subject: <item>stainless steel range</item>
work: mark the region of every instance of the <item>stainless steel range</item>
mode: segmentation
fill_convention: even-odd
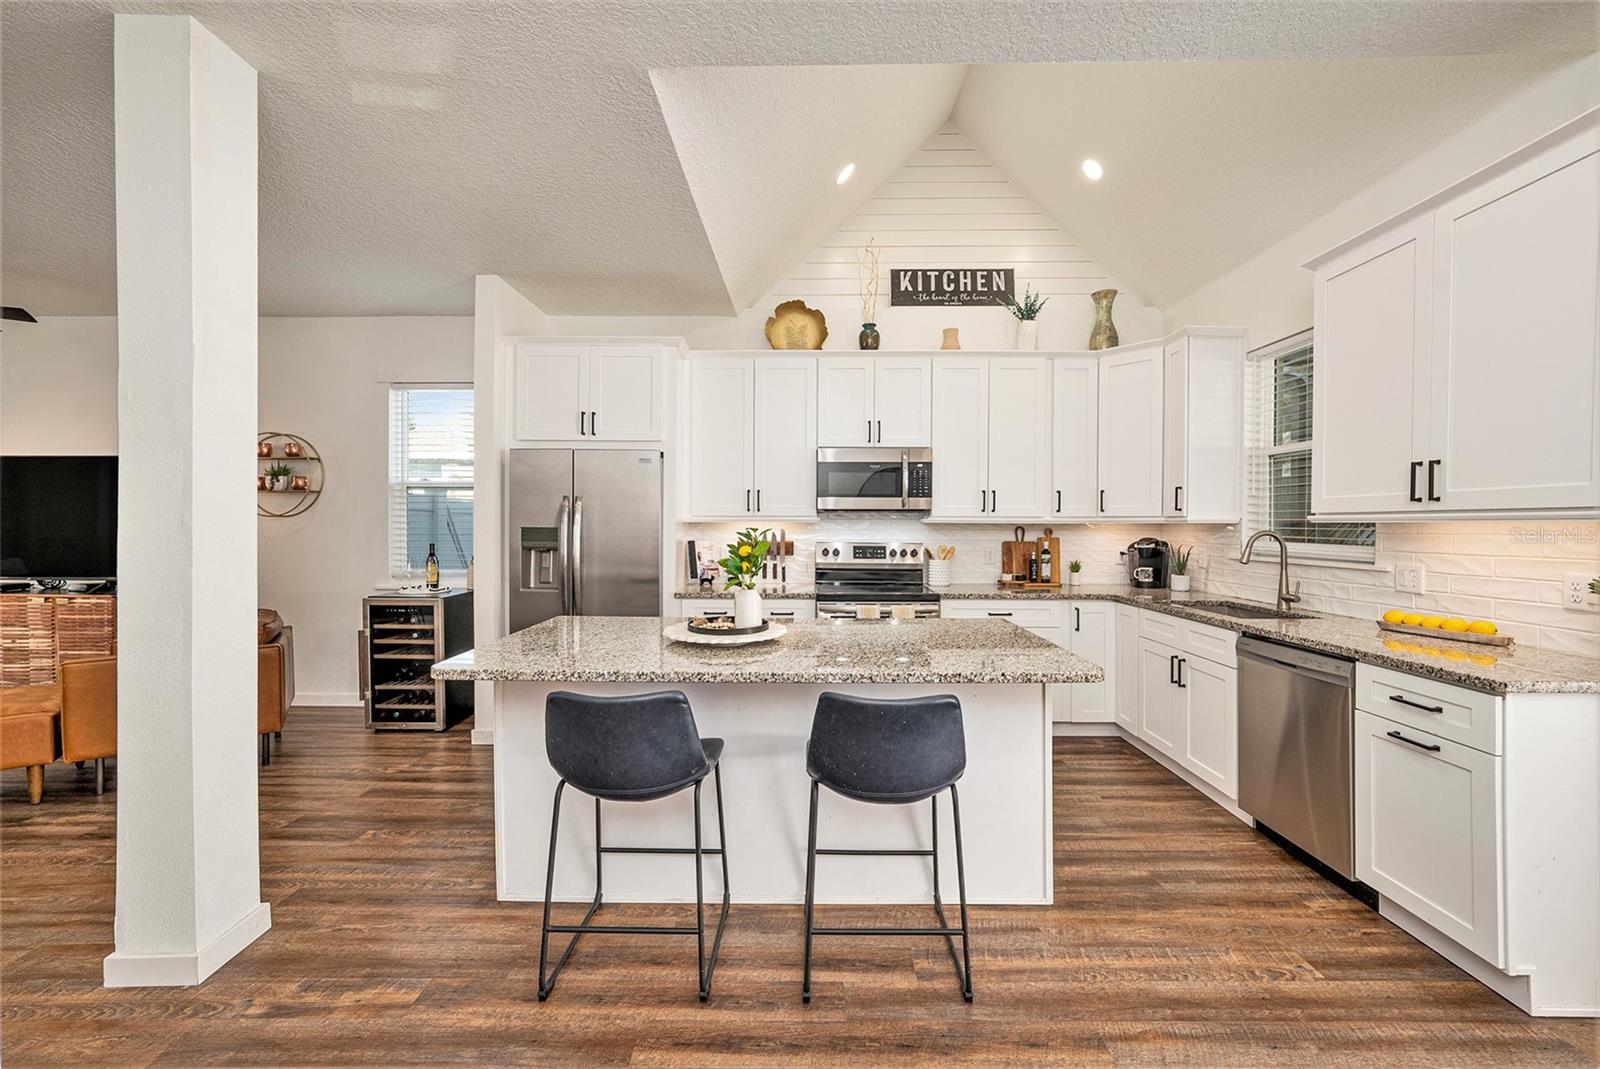
[[[878,619],[894,619],[896,607],[918,619],[939,617],[939,595],[927,589],[924,581],[925,547],[917,543],[819,541],[815,547],[815,578],[819,618],[855,618],[876,612]]]

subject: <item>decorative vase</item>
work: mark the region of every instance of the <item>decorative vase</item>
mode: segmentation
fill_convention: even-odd
[[[735,586],[733,593],[735,627],[740,629],[758,627],[762,623],[763,615],[762,595],[756,590]]]
[[[1068,572],[1068,583],[1069,587],[1079,587],[1081,580],[1081,572]]]
[[[273,454],[273,447],[271,442],[267,440],[258,441],[257,454],[258,458],[270,458]]]
[[[1016,347],[1018,351],[1033,351],[1038,349],[1038,320],[1018,320]]]
[[[881,338],[875,323],[863,323],[859,336],[859,349],[865,351],[879,349]]]
[[[1094,305],[1095,318],[1088,343],[1088,349],[1092,351],[1116,347],[1119,343],[1118,333],[1112,319],[1112,306],[1118,291],[1109,288],[1096,291],[1090,295]]]
[[[950,586],[952,565],[949,560],[929,560],[927,564],[927,572],[926,579],[928,586],[935,588],[944,588]]]
[[[961,347],[959,337],[959,328],[953,327],[943,328],[941,350],[959,350]]]
[[[1187,574],[1179,575],[1174,574],[1169,577],[1169,581],[1170,589],[1175,592],[1186,592],[1190,590],[1190,578]]]

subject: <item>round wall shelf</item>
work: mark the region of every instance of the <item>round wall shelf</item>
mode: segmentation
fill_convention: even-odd
[[[325,487],[325,467],[319,452],[306,438],[286,432],[266,431],[258,434],[258,515],[277,518],[297,516],[309,511],[319,499]],[[270,488],[266,468],[279,463],[291,469],[289,475],[279,477],[288,483],[276,489]]]

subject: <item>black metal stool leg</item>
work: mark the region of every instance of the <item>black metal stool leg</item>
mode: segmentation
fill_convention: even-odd
[[[814,926],[814,891],[816,860],[817,821],[819,785],[817,781],[812,780],[809,812],[805,903],[805,923],[802,1001],[808,1004],[811,998],[811,972]]]
[[[694,825],[694,851],[696,895],[697,976],[699,981],[699,998],[701,1002],[707,1001],[709,996],[705,981],[706,975],[705,965],[703,871],[701,812],[701,782],[696,781],[693,790]]]
[[[540,984],[538,995],[540,1001],[546,1000],[555,986],[557,978],[574,951],[586,927],[601,904],[600,875],[597,867],[597,883],[595,896],[581,921],[576,925],[551,925],[550,918],[561,797],[567,781],[560,780],[555,791],[540,946]],[[550,933],[559,932],[571,932],[571,939],[547,976],[545,970]],[[596,833],[598,842],[600,830],[598,799],[596,805]],[[599,849],[597,845],[597,863]]]
[[[958,791],[955,785],[951,784],[950,789],[955,837],[960,905],[960,927],[962,943],[963,963],[957,970],[962,987],[962,993],[965,1000],[970,1002],[973,998],[968,907],[964,873],[963,843],[960,819]]]
[[[718,812],[719,849],[721,856],[723,879],[723,889],[717,929],[708,960],[704,962],[700,977],[700,1001],[708,1001],[711,990],[712,979],[719,956],[720,946],[726,927],[730,903],[730,886],[728,878],[727,841],[723,811],[720,770],[720,764],[714,767],[713,773]],[[696,790],[696,826],[697,848],[699,841],[698,784]],[[697,854],[697,893],[699,888],[698,875],[702,858]],[[701,943],[703,947],[703,921],[701,921]],[[697,903],[697,910],[703,907],[702,901]]]

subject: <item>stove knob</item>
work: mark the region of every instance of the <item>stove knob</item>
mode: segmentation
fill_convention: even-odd
[[[919,548],[913,548],[910,552],[912,558],[914,559],[919,556]]]
[[[909,554],[905,548],[901,548],[898,552],[901,558],[904,558]]]

